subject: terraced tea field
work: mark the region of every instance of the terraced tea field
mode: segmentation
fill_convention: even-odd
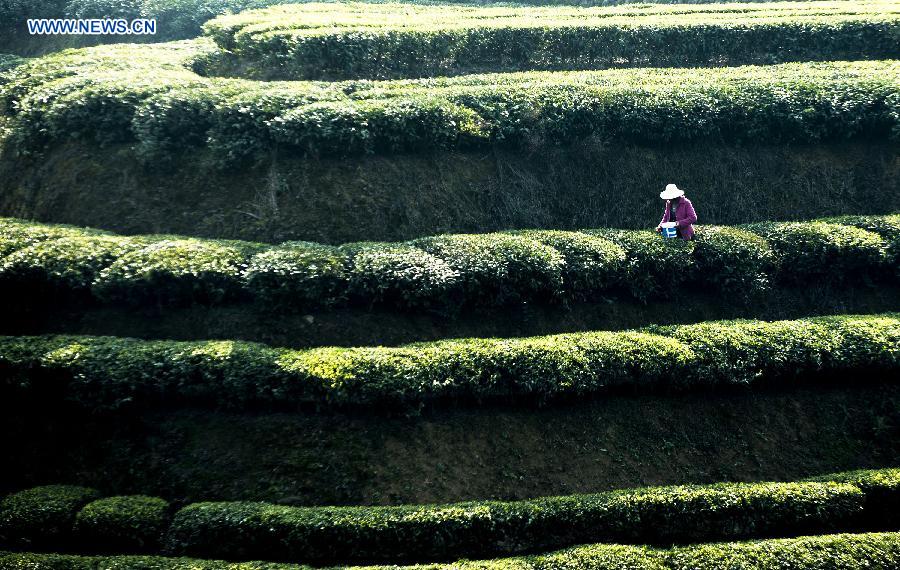
[[[886,570],[900,565],[900,3],[882,0],[690,4],[379,2],[287,3],[249,0],[208,3],[137,0],[112,7],[92,0],[0,5],[0,105],[0,419],[7,468],[0,480],[0,570],[376,568]],[[159,17],[160,35],[122,44],[109,37],[40,38],[22,32],[27,17]],[[656,194],[672,181],[687,191],[697,214],[694,240],[667,239],[653,231],[664,204]]]
[[[761,4],[627,5],[618,8],[548,7],[502,7],[352,3],[289,5],[221,17],[206,23],[205,30],[221,48],[235,56],[238,70],[257,77],[294,79],[418,77],[490,71],[514,71],[526,69],[599,69],[610,67],[687,66],[851,59],[884,59],[897,57],[897,3],[838,2],[778,3]]]

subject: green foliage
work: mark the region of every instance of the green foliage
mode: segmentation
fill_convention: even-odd
[[[626,254],[626,264],[621,281],[623,286],[631,295],[640,300],[646,300],[653,297],[673,297],[679,293],[679,288],[696,276],[692,254],[695,244],[678,239],[664,240],[654,232],[648,231],[614,230],[585,230],[588,234],[602,236],[621,246]]]
[[[402,307],[441,307],[451,303],[451,297],[460,288],[461,273],[453,268],[444,260],[409,244],[354,243],[342,246],[341,250],[347,252],[351,259],[350,280],[351,296],[358,302],[366,304],[379,303]]]
[[[25,61],[24,59],[14,55],[8,54],[0,53],[0,73],[4,72],[17,66]]]
[[[276,247],[250,242],[192,239],[175,236],[114,236],[95,231],[1,219],[0,228],[0,264],[0,285],[26,303],[69,301],[72,294],[90,294],[99,301],[149,304],[221,303],[253,299],[270,308],[301,310],[350,303],[360,306],[380,305],[402,309],[420,308],[453,309],[463,306],[584,299],[621,291],[642,300],[676,295],[682,287],[702,287],[728,295],[748,295],[766,286],[774,275],[791,284],[811,279],[841,282],[895,279],[892,248],[876,233],[843,224],[812,222],[755,224],[751,229],[771,237],[763,238],[740,228],[698,227],[698,241],[664,240],[653,232],[601,229],[578,232],[531,230],[473,235],[444,235],[400,243],[352,243],[337,247],[307,242],[288,242]],[[870,216],[865,223],[891,240],[896,216]]]
[[[0,260],[18,250],[29,247],[42,242],[62,238],[75,238],[98,235],[110,235],[106,232],[64,225],[46,224],[41,224],[10,218],[0,218]]]
[[[216,52],[207,40],[132,47],[126,44],[68,51],[29,60],[0,76],[0,115],[7,120],[4,145],[26,155],[61,141],[76,139],[102,144],[132,141],[143,158],[153,162],[206,145],[225,167],[238,167],[241,161],[277,152],[313,156],[482,148],[495,144],[516,145],[534,141],[567,144],[592,135],[602,141],[658,145],[694,141],[807,143],[858,138],[887,141],[900,119],[896,61],[800,63],[753,67],[627,69],[575,72],[527,72],[399,81],[267,82],[200,76],[191,67],[207,65]]]
[[[691,372],[704,383],[715,384],[749,384],[759,381],[778,379],[782,381],[804,376],[826,368],[825,363],[829,353],[837,348],[842,338],[826,325],[817,320],[812,322],[806,321],[782,321],[770,323],[755,321],[731,321],[698,323],[690,326],[668,327],[653,327],[661,334],[669,333],[672,337],[690,346],[695,356]],[[866,325],[853,321],[850,327]]]
[[[900,276],[900,214],[882,216],[846,216],[823,219],[824,222],[856,227],[879,235],[887,241],[885,260],[885,266],[888,271]]]
[[[305,0],[0,0],[0,31],[8,35],[2,39],[10,40],[25,34],[25,19],[30,18],[115,17],[142,17],[155,18],[159,25],[157,36],[142,39],[164,41],[197,37],[201,34],[203,24],[219,15],[234,13],[276,5],[301,3]],[[516,4],[602,6],[630,3],[634,0],[521,0]],[[653,0],[655,4],[689,3],[698,4],[710,3],[714,0]],[[13,41],[7,41],[6,48],[14,49],[17,44]],[[416,0],[410,3],[430,4],[428,0]],[[468,3],[468,0],[449,0],[449,3]],[[77,36],[73,39],[72,48],[80,45]],[[773,7],[779,4],[774,0],[762,0],[766,2],[774,2]],[[101,38],[102,41],[115,41],[111,38]]]
[[[833,347],[827,356],[826,368],[847,372],[863,373],[870,371],[877,374],[891,369],[900,362],[900,353],[897,349],[900,345],[900,338],[897,331],[890,322],[879,317],[861,320],[847,319],[837,316],[815,318],[818,323],[828,326],[830,336],[836,338]],[[873,347],[883,343],[884,347],[893,345],[895,349],[885,350],[873,350]]]
[[[26,18],[44,18],[61,17],[66,0],[0,0],[0,36],[6,36],[23,35],[27,33]]]
[[[241,292],[240,276],[247,267],[248,259],[252,252],[263,247],[257,244],[208,240],[177,239],[169,240],[164,239],[132,252],[122,255],[114,262],[99,273],[94,288],[95,295],[105,300],[141,304],[164,304],[217,303],[238,298]]]
[[[358,570],[677,570],[699,570],[729,568],[749,570],[891,570],[900,564],[900,533],[840,534],[686,546],[667,550],[611,544],[592,544],[540,555],[479,561],[464,560],[448,564],[354,568]],[[260,562],[232,562],[183,558],[140,556],[86,556],[27,553],[0,553],[0,570],[93,570],[97,568],[122,568],[152,570],[309,570],[309,566]]]
[[[730,483],[642,488],[583,495],[549,497],[513,502],[484,501],[437,505],[411,505],[391,507],[291,507],[258,502],[196,503],[185,506],[169,522],[167,502],[149,497],[115,497],[91,502],[79,512],[75,525],[79,540],[104,551],[154,551],[161,531],[165,533],[167,554],[333,562],[447,559],[475,556],[488,557],[586,544],[547,554],[473,563],[472,568],[621,568],[608,565],[614,561],[647,564],[649,569],[688,568],[686,560],[714,561],[738,552],[771,554],[790,544],[784,553],[798,552],[821,540],[831,550],[844,541],[870,541],[873,546],[887,535],[851,535],[766,541],[770,546],[759,551],[760,542],[698,545],[665,550],[627,545],[634,543],[667,544],[829,531],[866,524],[869,528],[886,528],[894,519],[881,518],[900,497],[900,469],[884,469],[831,474],[801,483]],[[35,510],[43,497],[51,506],[57,501],[40,488],[22,492],[12,497],[32,496],[28,506]],[[79,568],[90,559],[53,557],[42,563]],[[148,557],[116,557],[119,562],[151,563]],[[0,554],[0,568],[28,558],[10,558]],[[188,559],[167,558],[178,569]],[[624,544],[587,544],[614,540]],[[23,530],[9,526],[17,536]]]
[[[854,520],[862,510],[863,493],[851,485],[832,483],[764,483],[652,488],[598,494],[548,498],[513,503],[485,502],[424,506],[299,508],[260,503],[195,503],[177,512],[168,536],[170,551],[191,556],[235,558],[240,557],[311,561],[418,559],[487,556],[558,547],[580,542],[635,541],[665,544],[675,541],[712,540],[821,530],[837,527],[843,521]]]
[[[517,570],[520,566],[507,567],[501,563],[508,561],[520,561],[523,570],[654,570],[666,570],[664,555],[665,551],[658,550],[643,546],[632,546],[609,544],[591,544],[526,558],[497,560],[497,566],[486,566],[487,570]]]
[[[626,265],[626,255],[623,248],[610,241],[599,236],[580,232],[569,232],[550,230],[528,230],[515,233],[537,241],[557,250],[563,257],[565,265],[563,271],[563,287],[573,296],[583,299],[590,298],[597,293],[612,288],[622,278],[621,273]]]
[[[337,303],[345,296],[348,285],[347,257],[338,248],[307,242],[288,243],[259,253],[251,258],[245,274],[246,286],[259,299],[268,305],[306,308]]]
[[[0,368],[6,372],[2,393],[39,395],[43,398],[68,398],[89,409],[194,405],[236,409],[260,407],[290,409],[300,406],[364,406],[370,409],[416,407],[428,402],[490,398],[519,399],[525,397],[543,399],[602,393],[614,388],[644,392],[763,382],[824,381],[833,375],[843,380],[862,373],[884,378],[900,371],[900,315],[886,315],[828,317],[768,323],[757,321],[728,321],[668,327],[651,327],[645,331],[589,332],[526,338],[449,340],[395,347],[323,348],[304,350],[273,349],[259,344],[229,341],[186,342],[62,336],[28,337],[0,337]]]
[[[412,152],[424,148],[452,148],[469,138],[476,139],[484,136],[478,115],[473,111],[454,102],[425,93],[410,93],[408,97],[382,100],[361,100],[352,106],[342,101],[324,101],[287,111],[270,125],[270,135],[276,143],[309,155],[354,155],[380,153]]]
[[[900,564],[900,542],[896,533],[876,534],[849,534],[818,536],[722,544],[700,545],[677,548],[666,553],[665,567],[674,570],[716,570],[724,568],[735,568],[759,570],[866,570],[871,569],[888,570]]]
[[[0,291],[14,296],[22,303],[35,302],[39,304],[55,297],[90,292],[90,288],[98,272],[122,256],[140,247],[138,240],[111,236],[91,236],[63,238],[42,241],[20,249],[0,260]]]
[[[0,0],[0,34],[5,34],[0,40],[0,45],[14,51],[18,47],[15,40],[27,34],[26,20],[37,18],[120,18],[131,19],[140,17],[156,19],[158,24],[157,35],[137,38],[138,41],[164,41],[197,37],[201,34],[203,23],[219,15],[278,4],[293,3],[300,0]],[[84,39],[76,37],[71,38],[71,48],[84,44]],[[117,42],[122,38],[100,37],[102,42]]]
[[[772,64],[787,61],[887,59],[900,55],[896,43],[898,30],[891,3],[853,3],[831,2],[790,4],[679,6],[642,5],[621,8],[585,7],[463,6],[349,2],[281,6],[219,17],[203,28],[221,47],[235,54],[241,68],[259,77],[297,80],[366,78],[431,77],[484,72],[544,69],[601,69],[611,67],[692,67],[708,65]]]
[[[821,220],[828,223],[844,225],[860,228],[877,234],[889,241],[897,240],[900,236],[900,214],[894,214],[885,216],[861,215],[852,215],[828,218]]]
[[[464,298],[495,304],[539,298],[548,299],[558,295],[563,284],[562,274],[565,262],[559,251],[534,239],[520,235],[496,234],[462,234],[446,235],[424,238],[410,242],[415,246],[445,261],[449,267],[460,275],[462,294]]]
[[[97,500],[86,505],[76,516],[74,529],[80,541],[97,549],[107,552],[134,552],[139,551],[153,552],[158,549],[161,537],[168,527],[170,520],[168,503],[162,499],[144,496],[116,496]]]
[[[22,547],[64,547],[71,538],[72,528],[76,515],[83,505],[98,498],[100,494],[95,490],[83,487],[62,485],[50,485],[25,490],[6,497],[0,503],[0,543]]]
[[[811,279],[825,279],[838,282],[848,279],[857,279],[861,276],[873,274],[873,269],[882,266],[885,258],[885,241],[877,234],[851,226],[818,222],[766,222],[747,225],[743,228],[767,239],[780,266],[778,277],[786,281],[797,283],[807,282]]]
[[[66,7],[66,16],[72,18],[112,18],[116,19],[121,18],[130,20],[142,16],[142,0],[68,0]]]
[[[851,484],[861,489],[866,494],[865,513],[863,524],[868,528],[893,528],[900,524],[900,469],[881,469],[879,470],[862,470],[826,475],[809,479],[813,481],[832,481]]]
[[[237,409],[255,406],[287,406],[319,399],[307,380],[286,374],[279,363],[284,351],[253,344],[229,341],[174,342],[127,339],[59,336],[42,338],[31,346],[25,338],[6,337],[5,352],[0,361],[0,367],[12,372],[3,387],[20,394],[36,390],[45,398],[64,397],[91,409],[104,410],[138,406],[156,406],[211,405],[227,409]]]
[[[696,271],[703,276],[703,283],[718,291],[728,294],[750,295],[766,289],[769,285],[768,277],[773,268],[774,255],[767,241],[745,230],[718,226],[703,226],[698,228],[696,242],[693,252]]]

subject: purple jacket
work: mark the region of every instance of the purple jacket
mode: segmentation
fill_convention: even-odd
[[[697,220],[697,216],[690,200],[682,196],[679,200],[675,208],[675,220],[678,224],[679,235],[682,239],[689,240],[694,236],[694,230],[692,226]],[[666,201],[666,205],[663,217],[661,223],[669,222],[669,206],[671,201]]]

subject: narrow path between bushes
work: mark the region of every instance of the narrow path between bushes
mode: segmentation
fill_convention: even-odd
[[[486,337],[512,338],[582,331],[631,329],[657,324],[688,324],[713,320],[741,318],[775,320],[828,315],[900,311],[900,284],[882,284],[879,288],[862,285],[839,287],[833,286],[777,287],[747,303],[737,298],[688,287],[679,293],[677,303],[667,300],[654,300],[644,304],[629,299],[612,297],[592,303],[576,303],[568,307],[531,304],[497,308],[484,308],[455,317],[426,312],[413,313],[384,309],[341,309],[312,311],[304,313],[276,312],[254,305],[198,306],[160,310],[119,307],[26,307],[10,303],[0,308],[0,335],[65,334],[94,335],[179,340],[213,339],[250,341],[291,348],[307,348],[325,346],[394,346],[416,342],[455,338]]]

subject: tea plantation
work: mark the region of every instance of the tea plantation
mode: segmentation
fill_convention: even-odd
[[[407,568],[561,570],[645,569],[888,570],[900,567],[900,17],[900,3],[890,0],[773,2],[464,1],[312,2],[269,0],[0,0],[0,418],[5,464],[0,481],[0,570]],[[160,30],[150,37],[28,35],[28,18],[155,18]],[[665,203],[656,195],[672,181],[685,190],[697,213],[694,239],[666,238],[654,231]]]

